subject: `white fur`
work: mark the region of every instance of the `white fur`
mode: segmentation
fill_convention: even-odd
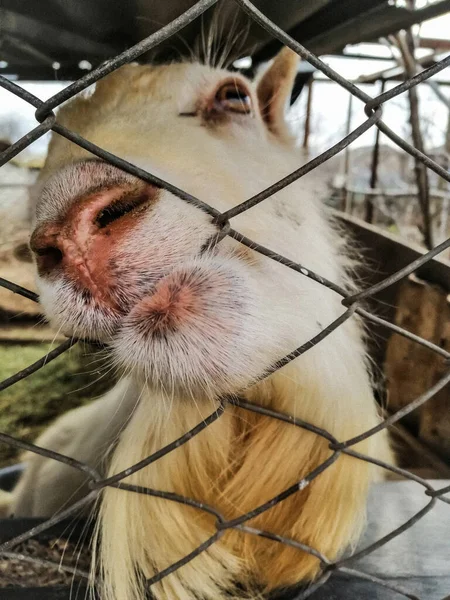
[[[228,238],[201,256],[201,248],[216,230],[208,214],[162,190],[156,203],[138,218],[112,249],[120,310],[109,312],[94,301],[85,302],[63,272],[53,279],[39,278],[40,297],[50,320],[70,334],[101,338],[109,343],[114,361],[124,369],[138,391],[127,402],[128,416],[139,398],[139,404],[120,438],[110,466],[110,474],[124,469],[180,436],[212,412],[221,393],[247,393],[252,400],[311,422],[344,440],[378,423],[358,324],[352,319],[315,347],[263,383],[247,390],[273,363],[313,337],[345,311],[340,296],[308,278],[256,253],[242,254],[242,246]],[[234,115],[213,123],[204,112],[212,93],[229,73],[193,63],[154,68],[130,66],[99,84],[91,98],[80,99],[62,113],[62,121],[102,147],[162,177],[223,212],[297,169],[303,160],[287,135],[278,97],[274,125],[269,131],[259,113],[256,87],[241,78],[252,94],[253,115]],[[183,447],[125,481],[159,489],[189,493],[201,501],[217,502],[223,511],[241,514],[300,479],[304,470],[329,454],[325,443],[306,431],[260,419],[249,432],[252,443],[235,438],[237,429],[245,426],[246,415],[228,407],[225,415]],[[101,512],[100,557],[104,574],[104,600],[139,600],[142,596],[142,580],[165,568],[209,537],[214,528],[191,508],[109,488],[104,493]],[[347,285],[345,246],[310,190],[307,178],[303,178],[232,221],[232,226],[243,234],[340,285]],[[344,457],[290,504],[285,523],[299,519],[301,531],[325,550],[335,554],[354,539],[360,527],[367,484],[373,477],[371,467]],[[192,600],[196,592],[205,600],[221,600],[237,580],[246,580],[262,559],[242,560],[237,549],[246,546],[221,541],[153,588],[157,600]],[[36,227],[62,217],[92,182],[119,175],[112,168],[73,165],[88,154],[64,140],[54,136],[37,200]],[[170,281],[178,281],[189,298],[193,288],[185,283],[201,276],[202,283],[176,331],[154,340],[138,317]],[[295,560],[284,570],[280,547],[270,546],[265,586],[285,585],[295,579]],[[98,417],[83,408],[76,428],[94,418],[105,440],[104,415],[117,406],[119,391],[99,402]],[[381,434],[358,447],[379,457],[390,454]],[[86,443],[87,454],[71,447],[74,456],[91,463],[98,459],[99,443]],[[314,567],[301,567],[305,558],[300,552],[298,577],[313,577]],[[45,498],[50,493],[46,481],[34,480],[35,492]],[[227,469],[233,469],[241,490],[236,490]],[[178,114],[198,110],[193,118]]]

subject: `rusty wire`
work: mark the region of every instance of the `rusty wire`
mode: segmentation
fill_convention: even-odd
[[[450,369],[433,387],[375,427],[351,439],[342,442],[323,429],[287,414],[283,414],[247,401],[241,397],[222,398],[208,417],[178,439],[122,472],[105,478],[91,466],[0,432],[0,442],[36,453],[65,464],[84,473],[90,481],[91,492],[72,506],[26,532],[0,545],[0,558],[18,558],[13,548],[65,519],[78,513],[79,509],[92,501],[107,486],[152,496],[187,505],[216,517],[216,530],[213,535],[181,560],[158,573],[147,582],[148,588],[193,559],[217,541],[229,529],[235,529],[250,535],[255,535],[299,549],[319,559],[322,571],[315,583],[299,591],[295,600],[306,599],[336,571],[384,586],[405,598],[418,599],[413,594],[376,577],[351,568],[354,561],[368,554],[402,533],[429,512],[438,501],[450,504],[450,487],[437,489],[424,479],[406,470],[369,457],[353,450],[352,446],[394,423],[426,402],[450,382]],[[330,289],[342,297],[344,313],[313,338],[267,369],[261,378],[266,377],[319,343],[346,320],[357,314],[421,345],[449,362],[450,353],[430,342],[369,312],[360,305],[361,301],[390,286],[407,276],[450,246],[450,238],[409,265],[379,283],[353,295],[348,295],[344,289],[300,264],[296,263],[247,238],[230,226],[230,219],[266,200],[339,152],[370,128],[376,127],[406,152],[445,180],[450,182],[450,173],[396,134],[381,120],[383,104],[423,82],[450,65],[450,56],[395,87],[375,97],[370,96],[333,70],[267,18],[248,0],[234,0],[236,4],[264,29],[358,99],[364,103],[367,119],[353,131],[326,151],[273,185],[223,213],[188,193],[144,170],[108,152],[59,124],[53,110],[112,71],[133,60],[173,35],[216,4],[219,0],[199,0],[196,4],[172,22],[124,52],[93,70],[44,102],[8,79],[0,76],[0,86],[35,107],[38,125],[0,154],[0,167],[51,129],[98,157],[133,175],[168,191],[208,213],[218,228],[218,233],[210,243],[218,243],[223,237],[230,236],[239,242]],[[230,404],[312,432],[329,441],[330,457],[295,484],[249,512],[229,521],[214,507],[174,493],[123,483],[124,478],[157,460],[189,440],[222,416]],[[314,548],[292,539],[246,525],[248,521],[304,488],[336,461],[342,453],[372,463],[422,486],[429,503],[402,525],[376,542],[352,555],[333,562]],[[0,391],[28,376],[67,350],[77,341],[72,339],[63,343],[37,362],[0,383]],[[37,302],[37,295],[13,283],[0,278],[0,286]]]

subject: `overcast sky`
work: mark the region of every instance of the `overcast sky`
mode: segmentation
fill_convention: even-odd
[[[313,152],[321,152],[344,136],[349,93],[337,85],[326,82],[318,81],[314,84],[313,98],[311,143]],[[34,109],[18,98],[0,88],[0,136],[15,141],[36,125],[34,118]],[[442,146],[447,120],[447,110],[427,85],[420,85],[419,90],[420,94],[422,118],[425,125],[428,147]],[[350,79],[356,79],[359,75],[373,73],[389,67],[390,63],[386,61],[341,59],[336,57],[324,57],[325,61],[342,75]],[[383,119],[400,135],[407,137],[409,131],[407,121],[408,116],[406,95],[404,94],[385,105]],[[421,36],[448,39],[450,30],[450,13],[421,25]],[[22,86],[43,100],[48,98],[65,86],[68,82],[35,83],[19,82]],[[305,112],[305,95],[303,93],[292,114],[292,118],[301,136]],[[24,159],[45,154],[47,139],[42,138],[22,153]],[[346,48],[348,52],[389,53],[388,49],[378,46],[365,44]],[[355,99],[353,103],[352,129],[366,119],[362,103]],[[357,140],[352,147],[370,145],[373,141],[375,131],[371,130]],[[370,95],[377,95],[380,84],[359,86]],[[450,68],[434,77],[438,80],[450,80]],[[442,87],[443,92],[450,98],[450,87]],[[424,0],[419,0],[418,5],[424,4]],[[384,138],[383,143],[389,142]]]

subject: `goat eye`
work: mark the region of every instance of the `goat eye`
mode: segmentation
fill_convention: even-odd
[[[215,101],[223,110],[243,114],[248,114],[252,112],[252,104],[250,95],[245,87],[240,83],[235,81],[226,83],[219,88],[215,97]]]

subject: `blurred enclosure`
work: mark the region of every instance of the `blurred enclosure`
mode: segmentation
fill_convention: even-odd
[[[347,149],[308,175],[315,180],[317,197],[341,213],[341,218],[355,239],[366,265],[359,274],[360,284],[366,286],[382,279],[450,236],[450,185],[390,142],[373,127]],[[292,4],[290,34],[373,97],[438,61],[450,52],[450,2],[446,0],[431,2],[325,1]],[[148,14],[145,2],[139,15],[130,16],[127,3],[106,12],[102,22],[93,18],[106,2],[84,3],[77,13],[68,11],[70,3],[55,0],[45,23],[50,36],[42,36],[42,26],[32,5],[20,7],[8,0],[0,11],[3,27],[0,31],[0,72],[44,99],[135,41],[132,36],[144,37],[175,16],[166,12]],[[2,394],[0,405],[0,429],[30,440],[55,416],[111,387],[108,360],[89,349],[72,351]],[[289,118],[307,157],[312,158],[343,137],[364,119],[363,104],[304,61],[300,66]],[[0,169],[0,276],[34,290],[33,270],[27,246],[30,226],[28,196],[45,158],[47,135]],[[448,295],[450,288],[450,255],[448,251],[406,280],[371,300],[372,310],[450,351],[450,329]],[[450,162],[450,75],[448,69],[385,105],[383,118],[397,133],[448,170]],[[389,331],[371,326],[369,338],[380,403],[392,412],[430,387],[442,374],[443,365],[434,354]],[[415,412],[393,432],[402,464],[427,476],[450,477],[450,395],[448,386],[420,410]],[[63,336],[43,322],[37,305],[0,287],[0,381],[41,356]],[[0,145],[5,148],[34,126],[33,108],[0,89]],[[269,41],[267,34],[252,26],[244,43],[228,54],[233,67],[251,75],[279,48],[279,42]],[[178,41],[162,48],[156,58],[161,60],[183,51],[184,45]],[[13,450],[1,447],[0,463],[17,459]],[[263,9],[276,20],[276,3],[260,2]],[[72,25],[71,36],[60,27],[64,17]],[[194,31],[188,28],[182,33],[189,45]],[[229,20],[226,1],[220,19]]]

